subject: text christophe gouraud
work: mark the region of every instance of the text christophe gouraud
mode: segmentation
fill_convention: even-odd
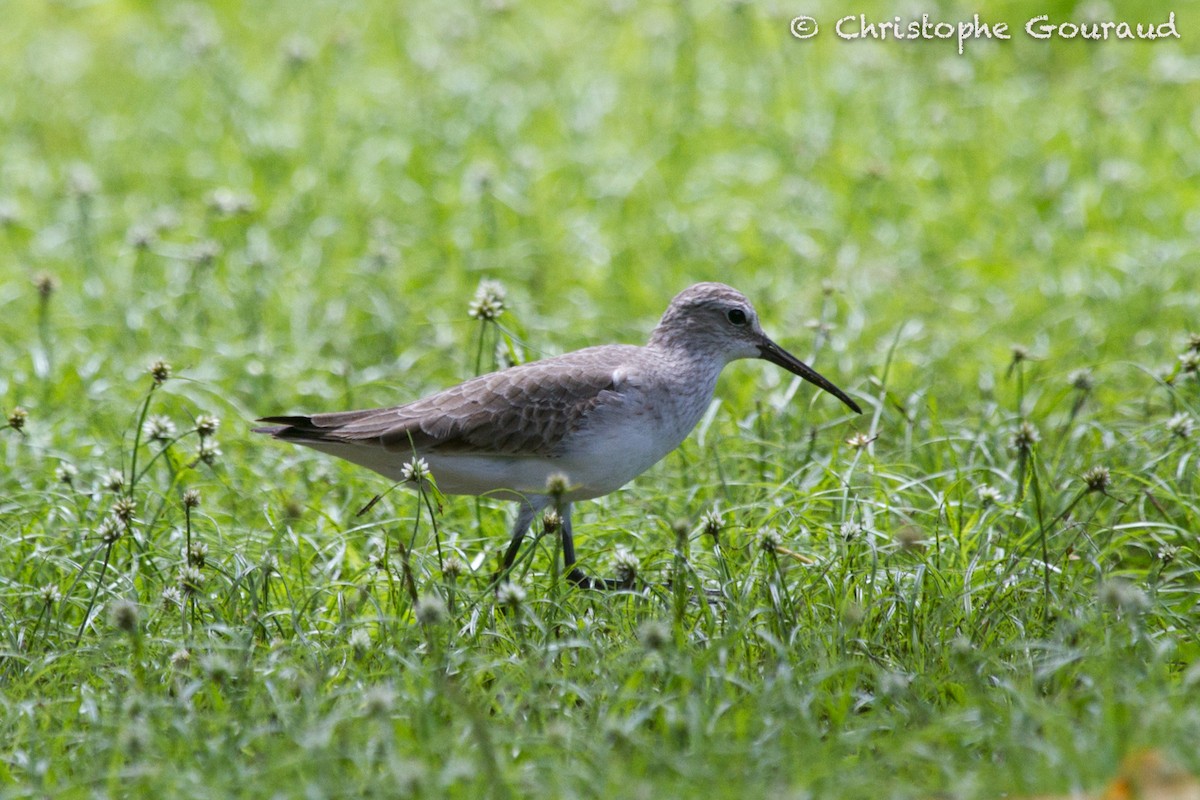
[[[919,19],[904,19],[898,16],[883,20],[873,19],[865,14],[851,14],[839,18],[831,25],[838,38],[850,41],[870,39],[881,40],[938,40],[957,41],[958,54],[963,54],[966,42],[974,40],[1011,40],[1015,29],[1007,22],[988,22],[976,14],[971,19],[954,22],[933,19],[926,13]],[[1179,38],[1174,11],[1165,20],[1156,22],[1115,20],[1097,21],[1056,21],[1047,14],[1036,15],[1021,23],[1017,30],[1036,40],[1064,39],[1103,40],[1137,39],[1148,40]],[[822,23],[810,16],[800,15],[793,18],[790,25],[792,35],[799,39],[809,39],[820,34]]]

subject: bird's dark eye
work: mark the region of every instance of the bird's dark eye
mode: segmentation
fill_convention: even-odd
[[[739,326],[746,324],[747,320],[747,315],[741,308],[732,308],[727,313],[727,317],[730,323],[734,325]]]

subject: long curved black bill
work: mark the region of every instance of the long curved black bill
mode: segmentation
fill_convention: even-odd
[[[855,412],[861,414],[862,410],[857,403],[831,382],[816,371],[780,347],[764,335],[759,345],[760,357],[785,369],[813,384],[836,397]]]

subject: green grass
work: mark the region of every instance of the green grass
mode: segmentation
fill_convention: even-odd
[[[1157,1],[1126,11],[1131,22],[1177,16],[1180,41],[970,43],[842,42],[827,30],[844,13],[905,14],[893,5],[633,4],[156,4],[16,3],[0,35],[0,408],[29,410],[22,429],[0,429],[0,796],[607,796],[997,797],[1101,787],[1129,752],[1151,747],[1200,772],[1200,584],[1197,374],[1200,249],[1200,16]],[[682,448],[622,492],[576,508],[580,555],[588,572],[611,575],[622,549],[640,559],[638,594],[572,591],[556,574],[552,536],[531,545],[514,578],[525,594],[516,611],[499,605],[489,586],[509,521],[505,505],[453,497],[429,510],[403,489],[358,514],[388,484],[364,470],[250,435],[255,416],[401,402],[465,378],[505,340],[528,359],[604,341],[642,341],[674,292],[705,278],[731,282],[755,300],[769,333],[855,395],[868,410],[860,419],[766,364],[729,367],[712,412]],[[470,319],[466,307],[482,278],[503,280],[509,303],[497,329]],[[1080,19],[1067,3],[1006,3],[987,12],[1017,29],[1033,14]],[[786,31],[796,13],[815,15],[827,29],[806,43]],[[977,10],[935,1],[919,11],[957,21]],[[413,542],[407,570],[424,606],[418,623],[399,547]],[[146,370],[159,357],[174,367],[160,386]],[[105,525],[115,504],[127,504],[128,524]],[[221,419],[215,434],[197,433],[202,414]],[[454,578],[437,546],[469,568]]]

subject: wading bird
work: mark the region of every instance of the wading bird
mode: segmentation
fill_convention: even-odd
[[[571,582],[586,588],[612,588],[616,581],[589,578],[576,566],[571,518],[572,503],[612,493],[665,457],[692,431],[711,402],[718,376],[726,364],[737,359],[762,358],[786,369],[838,398],[857,414],[862,410],[852,399],[816,371],[778,346],[762,331],[754,307],[739,291],[719,283],[697,283],[674,297],[645,346],[611,344],[596,346],[483,375],[422,399],[394,407],[299,416],[265,417],[256,432],[323,451],[376,471],[394,481],[404,480],[406,467],[417,457],[425,459],[438,490],[444,494],[485,495],[518,501],[519,506],[503,565],[509,569],[534,518],[552,504],[560,515],[564,563]]]

